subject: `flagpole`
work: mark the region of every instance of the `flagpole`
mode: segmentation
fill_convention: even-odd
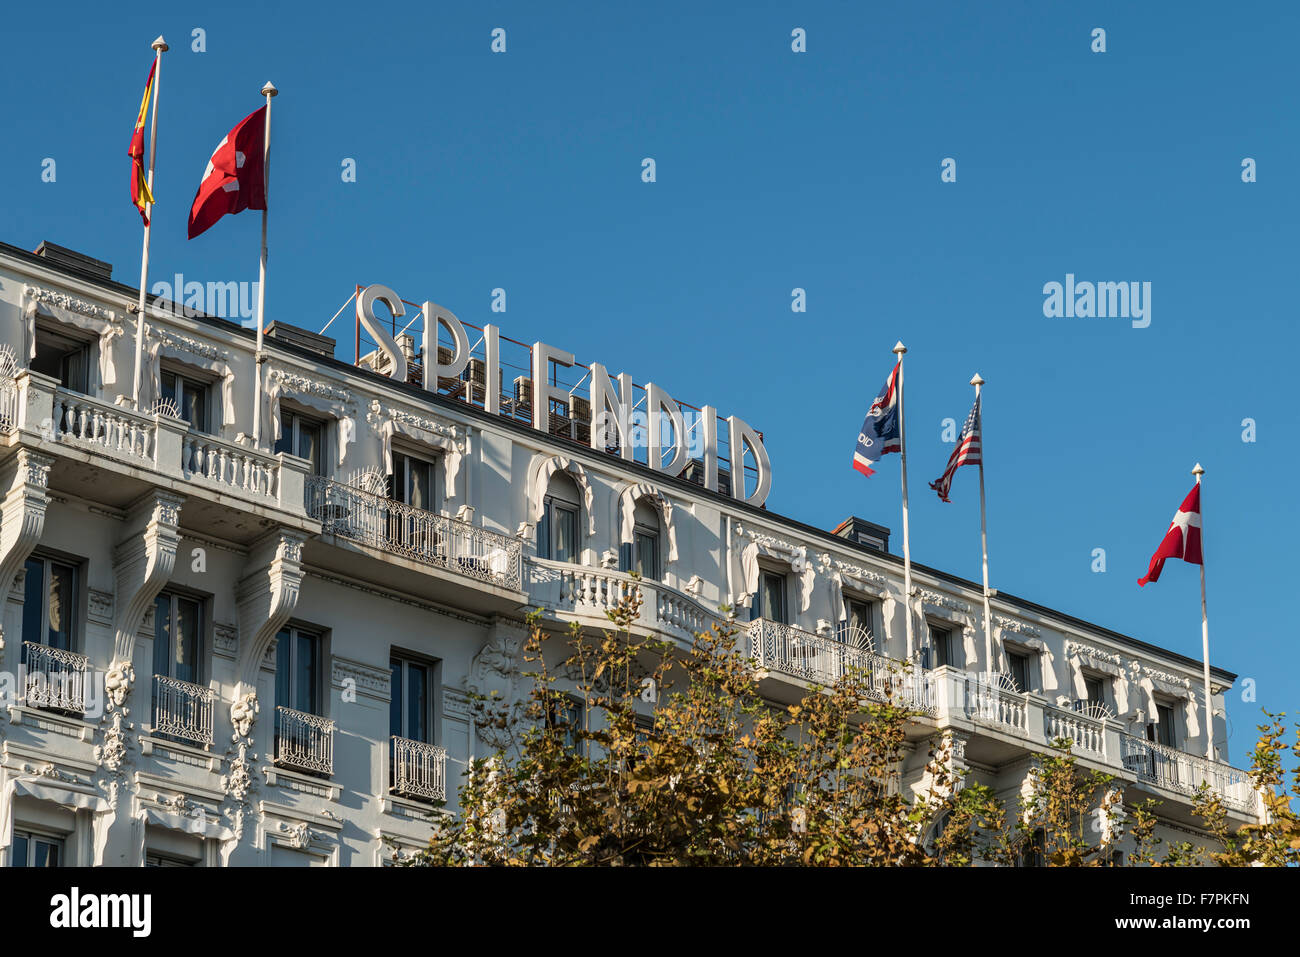
[[[915,650],[913,616],[911,603],[912,589],[910,554],[908,492],[903,381],[904,377],[903,362],[907,349],[900,339],[892,350],[898,357],[898,397],[899,411],[900,465],[902,496],[903,552],[904,562],[904,600],[906,628],[906,640],[907,660],[912,660]]]
[[[979,414],[980,448],[979,474],[983,586],[983,602],[985,629],[985,645],[987,669],[990,674],[996,670],[993,658],[989,580],[984,471],[984,453],[983,446],[984,440],[981,405]],[[977,372],[971,379],[977,403],[980,399],[982,386],[985,382]]]
[[[137,308],[137,323],[134,362],[133,407],[139,411],[146,295],[149,264],[152,214],[152,202],[146,202],[146,222],[144,226],[141,275]],[[160,93],[161,54],[170,48],[161,35],[150,46],[155,51],[151,119],[150,153],[147,180],[149,196],[153,196],[154,175],[157,139],[158,104]]]
[[[277,89],[269,80],[260,91],[266,98],[263,169],[264,183],[264,204],[262,213],[258,300],[256,351],[255,362],[255,391],[253,437],[255,447],[261,448],[262,367],[265,360],[263,353],[265,283],[267,260],[267,227],[269,203],[271,112],[272,98],[278,94]]]
[[[1206,701],[1206,714],[1207,758],[1214,761],[1213,740],[1214,709],[1211,691],[1205,573],[1205,563],[1204,502],[1202,496],[1200,500],[1201,542],[1201,556],[1200,573],[1201,597],[1203,653],[1203,676]],[[1196,482],[1199,487],[1202,483],[1202,476],[1205,471],[1198,462],[1192,471],[1196,478]]]

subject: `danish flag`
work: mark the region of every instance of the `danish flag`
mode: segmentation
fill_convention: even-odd
[[[1151,559],[1147,575],[1137,581],[1140,586],[1157,581],[1162,571],[1166,559],[1177,558],[1193,564],[1203,565],[1201,527],[1200,486],[1199,481],[1188,494],[1177,511],[1162,542]]]
[[[204,232],[224,215],[237,213],[247,209],[266,210],[265,166],[264,161],[265,105],[236,125],[218,144],[207,165],[189,215],[188,237],[192,239]]]

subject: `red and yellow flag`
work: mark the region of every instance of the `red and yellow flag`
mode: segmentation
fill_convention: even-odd
[[[138,208],[144,224],[149,225],[149,207],[155,202],[149,187],[144,160],[144,131],[151,95],[153,91],[157,59],[151,66],[130,145],[129,154],[132,159],[132,175],[131,192],[133,204]]]

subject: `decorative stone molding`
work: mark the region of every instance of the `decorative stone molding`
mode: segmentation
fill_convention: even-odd
[[[738,603],[744,607],[749,607],[757,590],[759,575],[759,558],[765,556],[789,564],[792,572],[798,576],[800,595],[800,611],[808,611],[816,578],[816,570],[806,547],[782,540],[768,534],[752,530],[746,531],[739,523],[736,527],[737,534],[742,540],[747,536],[750,540],[741,551],[742,589]]]
[[[140,501],[129,513],[128,524],[130,530],[115,551],[116,604],[114,662],[132,661],[136,634],[156,597],[172,576],[180,536],[177,528],[183,499],[167,492],[155,491]]]
[[[116,322],[120,317],[116,312],[89,301],[69,294],[32,285],[27,285],[24,290],[26,300],[30,303],[43,303],[71,313],[75,313],[106,322]]]
[[[972,606],[968,603],[933,590],[915,586],[914,591],[918,600],[924,605],[929,605],[936,608],[948,609],[965,614],[971,614]]]
[[[629,544],[634,540],[635,510],[636,502],[647,501],[654,505],[659,512],[663,522],[663,531],[667,541],[667,548],[665,564],[675,562],[678,557],[676,528],[673,519],[673,506],[666,496],[653,484],[646,482],[627,485],[620,493],[618,500],[620,519],[620,543]]]
[[[520,680],[519,670],[522,659],[523,632],[498,622],[494,623],[487,640],[474,657],[465,687],[474,713],[474,721],[479,738],[492,749],[501,750],[509,746],[511,738],[510,729],[522,713],[524,706],[519,694]]]
[[[559,471],[568,475],[577,487],[581,496],[586,519],[586,536],[594,536],[596,532],[594,505],[594,489],[586,471],[583,466],[562,455],[549,456],[540,452],[534,459],[528,471],[529,482],[527,487],[528,519],[530,526],[534,528],[544,515],[545,498],[550,480]]]
[[[90,621],[101,624],[109,625],[113,624],[114,598],[113,593],[93,588],[88,588],[88,605],[87,616]]]
[[[236,659],[238,655],[239,638],[237,625],[217,622],[213,627],[213,653],[225,658]]]
[[[446,688],[443,692],[443,711],[446,716],[467,720],[473,716],[473,707],[472,703],[463,691],[453,688]]]
[[[296,609],[303,575],[301,558],[304,536],[298,532],[282,529],[265,538],[250,554],[250,562],[257,570],[241,581],[237,589],[239,629],[240,634],[237,676],[245,688],[255,688],[262,661],[277,634]]]
[[[1041,631],[1038,626],[1005,615],[993,614],[994,626],[1005,632],[1024,636],[1028,638],[1041,638]]]
[[[1077,655],[1086,659],[1091,659],[1095,662],[1106,662],[1118,668],[1122,667],[1123,663],[1122,655],[1116,652],[1112,652],[1068,638],[1065,643],[1065,651],[1067,656]]]
[[[231,355],[229,351],[172,329],[146,322],[146,337],[153,342],[158,342],[174,351],[217,362],[229,362]]]
[[[383,701],[391,700],[391,670],[376,667],[335,655],[332,660],[331,683],[334,688],[347,690],[349,681],[357,693]]]
[[[53,464],[52,458],[21,447],[4,466],[3,481],[8,490],[0,506],[0,589],[0,595],[7,595],[10,589],[42,535],[49,498],[47,493],[49,472]],[[0,618],[0,652],[4,647],[3,622]]]
[[[353,396],[349,390],[306,375],[271,365],[266,374],[268,379],[278,381],[286,394],[290,394],[315,398],[342,404],[349,404],[353,402]]]
[[[260,709],[259,702],[255,691],[247,691],[231,705],[231,718],[233,730],[232,740],[238,744],[241,740],[251,740],[253,727]]]

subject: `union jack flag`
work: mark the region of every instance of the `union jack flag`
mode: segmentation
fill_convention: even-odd
[[[980,412],[980,399],[977,397],[967,418],[942,476],[934,482],[929,483],[930,487],[936,491],[942,501],[949,502],[948,494],[956,469],[964,465],[982,465],[982,458]]]

